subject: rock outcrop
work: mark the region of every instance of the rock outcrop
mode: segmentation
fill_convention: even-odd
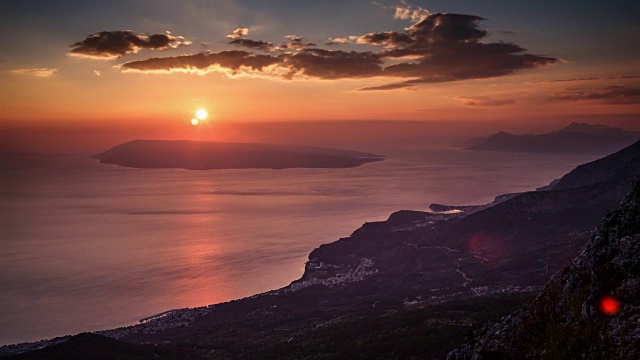
[[[557,273],[553,277],[533,302],[514,314],[506,317],[496,324],[485,328],[482,334],[448,355],[447,360],[514,359],[534,358],[542,359],[640,359],[640,178],[617,210],[612,212],[600,223],[586,248],[568,267]]]

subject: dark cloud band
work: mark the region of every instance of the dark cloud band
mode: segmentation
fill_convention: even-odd
[[[552,57],[527,54],[522,47],[511,43],[486,43],[481,41],[487,36],[487,31],[479,27],[484,18],[471,15],[436,13],[423,13],[403,32],[389,32],[370,33],[360,36],[348,36],[332,44],[345,43],[353,39],[356,44],[384,47],[376,51],[348,51],[323,49],[312,43],[304,43],[300,36],[288,35],[289,42],[282,45],[274,45],[268,42],[237,37],[229,43],[253,51],[272,52],[268,55],[246,51],[227,51],[133,61],[121,65],[122,70],[166,72],[178,71],[202,73],[216,71],[231,74],[240,71],[261,76],[273,76],[286,79],[293,79],[299,76],[321,79],[344,79],[381,77],[396,78],[397,82],[360,90],[390,90],[417,86],[421,84],[487,78],[507,75],[521,70],[535,68],[555,63],[559,60]]]
[[[174,36],[169,33],[148,35],[140,34],[136,34],[131,31],[104,31],[87,36],[84,40],[75,43],[71,45],[70,55],[92,58],[103,59],[114,59],[130,53],[136,53],[142,49],[155,50],[162,50],[172,48],[182,45],[188,45],[191,43],[180,36]]]
[[[554,94],[554,100],[559,101],[572,101],[589,102],[614,105],[625,104],[640,104],[640,87],[620,86],[607,86],[602,88],[578,89],[568,89]]]

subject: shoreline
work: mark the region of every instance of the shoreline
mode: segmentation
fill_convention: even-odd
[[[163,311],[140,319],[130,325],[88,332],[116,339],[120,339],[138,333],[151,333],[187,325],[199,317],[209,314],[218,307],[228,304],[249,299],[254,299],[266,296],[277,296],[285,293],[298,291],[312,285],[321,283],[305,280],[314,270],[323,270],[323,266],[314,263],[310,258],[314,251],[318,250],[319,246],[309,253],[304,271],[301,277],[292,281],[286,286],[256,294],[222,302],[195,307],[176,308]],[[404,217],[407,213],[411,217],[422,213],[428,219],[427,224],[466,216],[485,209],[511,198],[513,194],[503,194],[495,197],[494,201],[481,205],[451,205],[431,204],[429,211],[399,210],[391,213],[386,220],[370,222],[365,222],[353,232],[363,231],[370,226],[380,223],[392,222],[399,217]],[[31,342],[25,342],[10,344],[0,346],[0,356],[5,356],[27,352],[63,342],[78,334],[68,334]],[[328,280],[331,286],[347,282],[362,280],[367,274],[366,269],[372,265],[364,261],[354,271],[346,276],[339,277]],[[433,208],[445,207],[449,210],[443,211],[433,211]],[[339,240],[319,245],[321,246],[330,245]],[[530,289],[525,289],[521,291],[535,291]],[[417,226],[428,226],[423,224]],[[401,228],[405,230],[410,228]]]
[[[191,308],[176,308],[162,311],[143,318],[134,320],[127,326],[123,326],[116,328],[108,328],[105,330],[97,330],[95,333],[105,332],[123,328],[127,328],[139,326],[141,322],[148,323],[154,320],[162,319],[165,321],[172,317],[194,310],[201,309],[208,309],[215,306],[225,304],[231,302],[239,301],[243,299],[252,298],[263,295],[269,295],[287,288],[300,279],[291,281],[287,286],[248,296],[238,298],[222,302]],[[62,335],[46,339],[29,342],[22,342],[4,345],[1,347],[12,346],[19,346],[33,344],[38,344],[44,342],[50,343],[58,340],[59,339],[67,339],[69,335]],[[443,205],[456,209],[466,207],[473,208],[486,207],[492,204],[490,202],[483,205],[467,206],[455,206]],[[370,225],[371,223],[366,222],[361,224],[355,231],[359,231],[361,229]],[[446,209],[444,213],[440,211],[435,211],[432,213],[439,215],[455,215],[454,213],[446,214]],[[333,236],[333,240],[324,244],[330,244],[338,240]],[[465,209],[468,211],[463,213],[465,215],[469,214],[470,209]],[[498,195],[494,201],[501,197]],[[301,277],[302,279],[304,276],[304,272]],[[391,215],[398,213],[394,212]]]

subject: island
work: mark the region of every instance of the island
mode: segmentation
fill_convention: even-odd
[[[175,168],[193,170],[224,169],[245,169],[256,168],[275,169],[298,168],[347,168],[356,167],[371,162],[380,161],[384,159],[382,155],[362,152],[328,148],[252,143],[235,143],[192,141],[182,140],[178,141],[160,140],[133,140],[114,147],[106,151],[92,156],[102,163],[134,168]]]

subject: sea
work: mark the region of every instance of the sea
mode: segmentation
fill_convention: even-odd
[[[465,205],[487,203],[500,194],[532,190],[560,177],[579,164],[596,159],[595,155],[544,155],[492,152],[474,152],[451,148],[425,148],[396,152],[382,161],[347,169],[221,170],[136,169],[103,164],[86,155],[2,155],[0,163],[0,345],[23,342],[135,324],[141,319],[171,309],[202,306],[242,298],[285,286],[302,275],[309,253],[318,246],[348,236],[365,222],[385,220],[391,213],[402,209],[427,210],[430,203]]]

